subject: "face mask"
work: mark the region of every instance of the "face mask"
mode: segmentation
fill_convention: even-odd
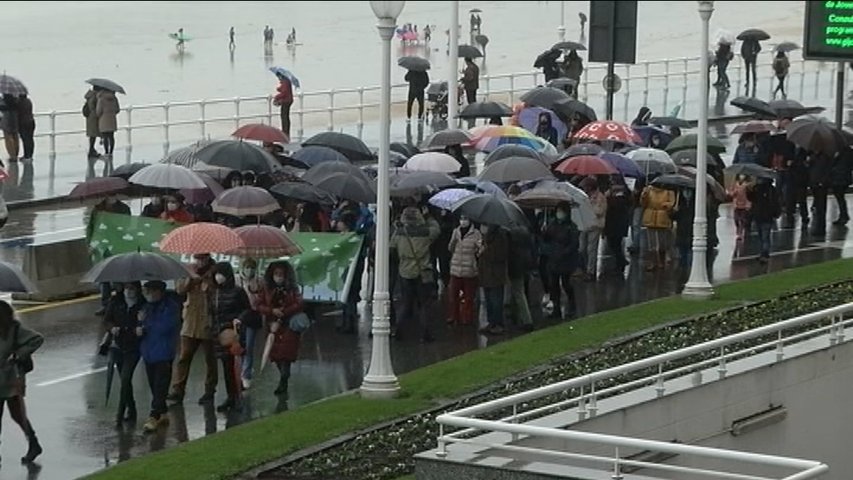
[[[470,225],[470,220],[466,219],[461,219],[459,223],[462,228],[468,228]]]
[[[227,279],[225,275],[220,273],[216,273],[214,277],[217,284],[222,285],[226,282]]]
[[[126,290],[123,292],[126,303],[131,304],[137,303],[136,302],[138,298],[138,293],[134,290]]]
[[[152,294],[148,294],[148,293],[143,295],[146,302],[149,303],[154,303],[154,297]]]
[[[489,230],[489,226],[487,225],[482,225],[480,228],[481,232],[484,234],[488,234]]]
[[[178,209],[179,205],[177,203],[169,202],[167,205],[167,209],[170,211],[174,211]]]
[[[255,276],[255,269],[253,268],[247,268],[243,270],[243,272],[245,277],[250,278]]]
[[[273,278],[274,282],[278,285],[283,285],[285,281],[285,277],[280,275],[275,275]]]
[[[566,219],[567,215],[564,211],[557,211],[556,213],[556,217],[558,220],[562,220]]]

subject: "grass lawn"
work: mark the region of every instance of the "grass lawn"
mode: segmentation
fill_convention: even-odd
[[[573,352],[598,345],[607,340],[677,319],[710,312],[748,302],[769,299],[793,290],[853,278],[853,259],[844,259],[793,269],[718,286],[716,299],[706,301],[691,301],[675,296],[593,315],[528,334],[485,349],[475,351],[416,370],[400,377],[402,396],[397,400],[375,401],[363,400],[354,394],[340,396],[249,423],[160,452],[133,459],[87,477],[94,480],[124,480],[162,478],[173,480],[223,479],[305,447],[384,421],[426,409],[435,405],[437,400],[457,397],[516,373]]]

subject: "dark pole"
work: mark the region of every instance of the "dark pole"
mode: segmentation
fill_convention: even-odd
[[[845,89],[845,76],[844,74],[846,66],[845,62],[838,62],[837,67],[836,92],[835,119],[837,128],[840,129],[843,127],[843,112]]]
[[[607,77],[609,80],[606,86],[607,90],[606,113],[606,117],[609,121],[613,119],[613,108],[614,100],[613,81],[615,73],[614,65],[616,52],[616,30],[617,10],[619,7],[619,2],[614,1],[612,4],[610,28],[610,51],[609,60],[607,68]]]

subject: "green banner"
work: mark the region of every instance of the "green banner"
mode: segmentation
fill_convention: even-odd
[[[353,233],[289,233],[290,238],[302,248],[303,254],[287,258],[295,269],[306,300],[320,302],[340,302],[345,299],[351,285],[355,288],[360,288],[360,279],[355,279],[351,267],[355,265],[362,245],[362,237]],[[98,212],[93,215],[88,243],[93,262],[97,262],[112,255],[142,251],[159,252],[158,246],[161,239],[179,225],[157,219]],[[242,258],[226,255],[213,255],[217,261],[228,261],[237,269]],[[263,272],[266,264],[276,259],[258,259],[259,271]],[[190,255],[174,255],[182,262],[189,263]]]

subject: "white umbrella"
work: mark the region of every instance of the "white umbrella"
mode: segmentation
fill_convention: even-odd
[[[269,364],[269,358],[273,345],[275,337],[274,333],[269,333],[266,340],[263,351],[261,359],[260,368],[261,373],[268,362]]]
[[[584,191],[568,182],[561,182],[550,180],[546,180],[537,184],[536,188],[552,188],[564,191],[570,195],[573,201],[571,216],[573,221],[582,232],[588,230],[596,224],[596,219],[589,197]]]
[[[207,186],[200,176],[191,170],[185,167],[174,164],[161,164],[150,165],[140,170],[131,176],[128,181],[134,184],[157,188],[172,189],[178,190],[185,189],[205,189]]]
[[[453,157],[447,154],[439,152],[423,152],[415,155],[408,159],[403,168],[407,170],[427,171],[445,173],[453,173],[458,172],[461,168],[461,164]]]

